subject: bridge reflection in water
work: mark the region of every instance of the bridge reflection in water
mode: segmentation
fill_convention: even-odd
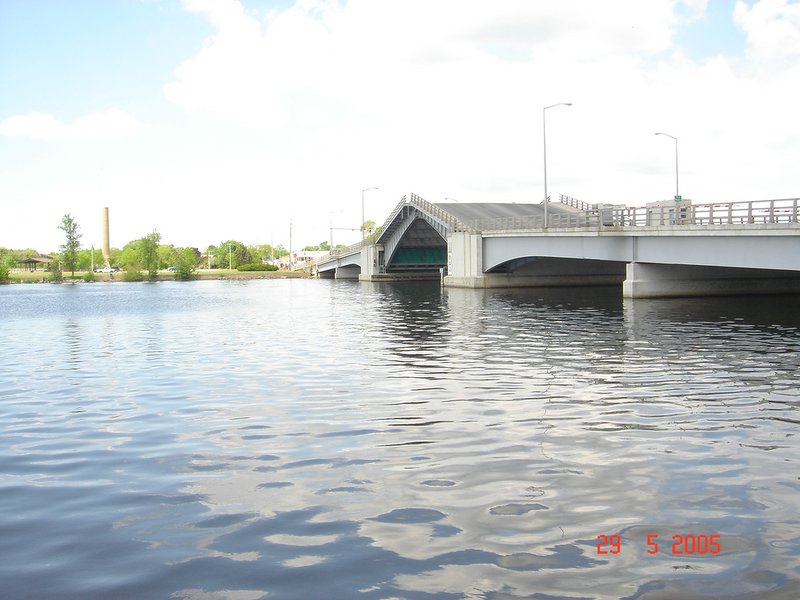
[[[798,198],[716,204],[693,204],[689,201],[655,203],[641,208],[607,205],[590,205],[566,196],[549,205],[546,224],[541,204],[431,203],[411,193],[398,203],[375,238],[323,257],[312,266],[319,277],[371,280],[442,278],[443,286],[475,288],[621,285],[625,298],[790,293],[800,292],[800,231]]]

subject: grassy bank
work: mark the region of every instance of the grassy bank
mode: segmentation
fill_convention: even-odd
[[[308,278],[308,273],[283,271],[267,272],[249,272],[229,271],[225,269],[217,269],[207,270],[197,270],[193,280],[240,280],[265,279]],[[11,271],[9,283],[40,283],[49,281],[49,274],[43,271]],[[95,282],[99,283],[108,282],[123,282],[123,272],[118,272],[113,274],[101,273],[95,273]],[[157,277],[158,281],[175,281],[175,273],[165,270],[159,272]],[[85,272],[76,271],[74,281],[82,284]],[[64,273],[64,282],[73,282],[71,274]]]

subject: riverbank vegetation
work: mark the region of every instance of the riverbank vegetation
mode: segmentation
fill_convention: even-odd
[[[228,240],[207,247],[203,253],[196,247],[177,247],[171,244],[162,243],[161,235],[156,229],[144,236],[126,243],[122,248],[111,248],[106,261],[100,248],[82,248],[80,226],[71,215],[65,213],[57,227],[64,232],[65,242],[59,246],[59,251],[44,254],[35,249],[11,249],[0,246],[0,283],[67,282],[143,281],[209,279],[242,279],[305,276],[279,270],[277,263],[290,254],[283,246],[269,244],[247,245],[235,240]],[[328,244],[324,242],[315,248],[327,250]]]

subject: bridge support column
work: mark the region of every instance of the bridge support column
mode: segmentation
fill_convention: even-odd
[[[788,293],[800,293],[800,276],[792,272],[750,269],[679,265],[654,264],[634,262],[626,266],[626,278],[623,284],[623,297],[630,298],[687,297],[698,296],[775,294]]]
[[[379,273],[378,257],[378,251],[379,247],[373,244],[365,244],[361,249],[361,269],[358,279],[364,281],[370,281],[374,280],[374,276]]]
[[[443,285],[451,287],[481,288],[486,287],[483,269],[483,240],[480,234],[465,232],[454,232],[447,236],[447,274],[444,278]]]

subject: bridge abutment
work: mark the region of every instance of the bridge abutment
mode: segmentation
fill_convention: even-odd
[[[800,276],[796,273],[781,271],[703,266],[654,264],[632,262],[626,266],[626,278],[623,284],[623,298],[656,298],[728,295],[749,295],[795,293],[800,293]]]

